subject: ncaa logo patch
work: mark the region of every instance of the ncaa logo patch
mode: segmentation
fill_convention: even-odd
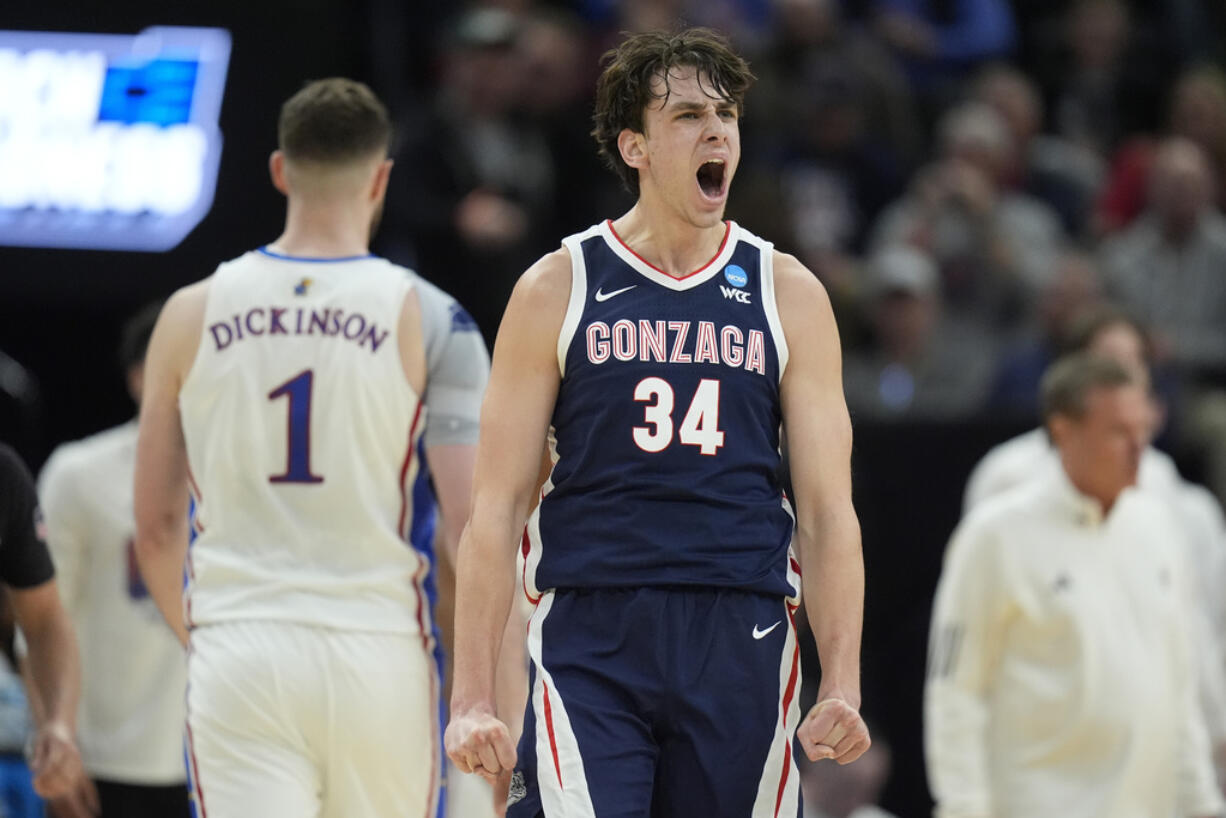
[[[728,265],[724,270],[724,276],[728,283],[736,287],[744,287],[748,282],[748,276],[745,270],[738,265]]]

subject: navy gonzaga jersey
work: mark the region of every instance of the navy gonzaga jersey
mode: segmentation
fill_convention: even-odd
[[[572,260],[572,290],[557,349],[562,378],[549,433],[553,468],[524,537],[524,589],[531,599],[551,588],[686,586],[726,587],[796,597],[800,587],[789,553],[794,521],[778,481],[781,411],[778,386],[788,356],[774,298],[771,245],[728,221],[722,248],[707,266],[681,279],[671,278],[636,255],[606,222],[563,240]]]

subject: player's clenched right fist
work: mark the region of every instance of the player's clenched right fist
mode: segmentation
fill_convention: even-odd
[[[503,771],[508,773],[513,770],[516,760],[516,751],[507,726],[488,710],[474,709],[461,712],[454,712],[446,729],[444,739],[446,751],[449,757],[463,773],[475,772],[493,783]]]

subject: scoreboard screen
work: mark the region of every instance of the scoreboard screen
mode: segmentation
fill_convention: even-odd
[[[114,250],[165,251],[176,247],[207,214],[213,201],[223,142],[218,123],[230,53],[230,33],[215,28],[153,27],[134,35],[0,31],[0,245]]]

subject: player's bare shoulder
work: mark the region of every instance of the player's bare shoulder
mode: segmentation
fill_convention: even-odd
[[[165,361],[180,380],[185,378],[195,359],[199,346],[205,318],[211,277],[181,288],[169,297],[159,316],[151,341],[151,353],[159,353],[158,357]]]
[[[566,247],[560,248],[542,257],[526,270],[515,286],[504,317],[500,337],[505,331],[531,327],[537,333],[556,339],[566,313],[572,287],[572,272],[570,252]]]
[[[793,255],[776,250],[773,255],[773,271],[777,305],[781,324],[790,347],[802,346],[829,339],[832,334],[836,344],[838,339],[830,300],[825,288],[816,275]]]
[[[515,288],[515,296],[535,308],[565,308],[569,298],[572,276],[571,256],[567,248],[563,246],[540,258],[522,275]]]

